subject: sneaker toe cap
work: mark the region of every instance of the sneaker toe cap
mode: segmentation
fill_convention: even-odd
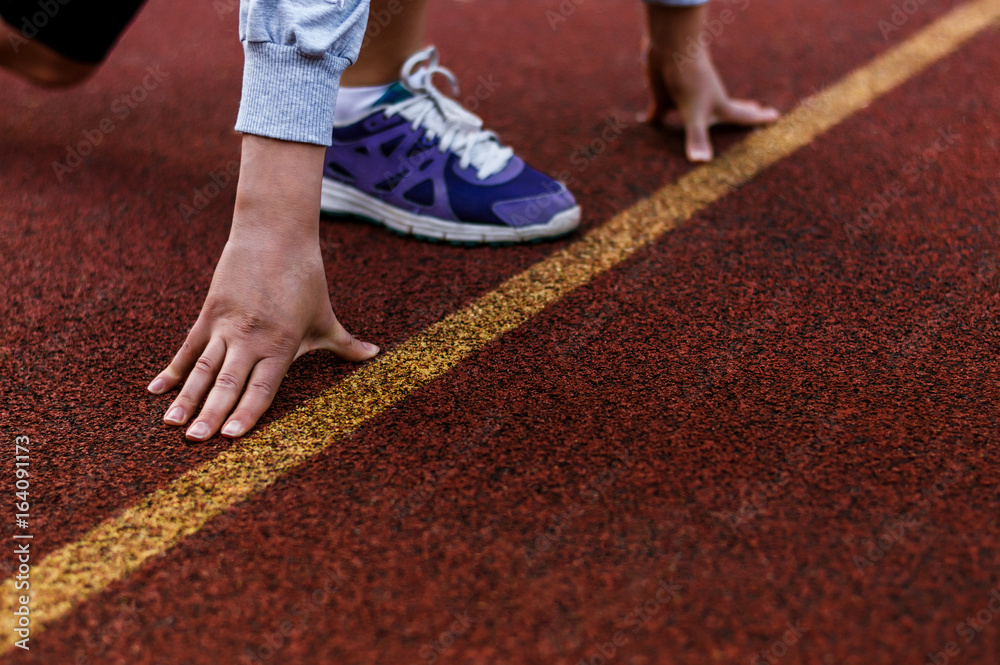
[[[492,206],[493,213],[507,224],[513,227],[522,227],[547,224],[551,220],[558,215],[577,206],[575,199],[565,186],[554,181],[550,181],[550,191],[532,196],[495,202]]]

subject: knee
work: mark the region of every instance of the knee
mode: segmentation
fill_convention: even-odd
[[[0,66],[36,85],[52,88],[64,88],[76,85],[84,81],[96,71],[98,65],[70,60],[47,46],[33,40],[27,40],[0,21],[0,46]],[[9,39],[9,35],[15,35],[16,39]]]
[[[66,60],[62,62],[54,61],[37,61],[21,68],[16,72],[35,85],[50,88],[68,88],[81,83],[91,76],[98,67],[94,65],[87,65]]]

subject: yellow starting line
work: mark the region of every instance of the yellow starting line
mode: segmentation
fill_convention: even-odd
[[[51,553],[31,570],[33,634],[68,614],[81,602],[129,576],[150,559],[160,555],[235,504],[247,499],[387,408],[438,377],[500,335],[525,323],[540,311],[649,244],[753,177],[951,52],[1000,17],[1000,0],[975,0],[957,8],[905,41],[807,100],[775,124],[757,132],[712,163],[696,169],[478,299],[348,376],[345,380],[269,426],[240,441],[214,459],[196,467],[113,518],[98,525],[78,540]],[[11,617],[19,594],[10,578],[1,585],[0,616]],[[12,648],[16,633],[0,630],[0,652]]]

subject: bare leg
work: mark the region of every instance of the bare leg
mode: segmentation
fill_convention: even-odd
[[[97,65],[81,63],[67,59],[48,47],[33,40],[28,40],[18,31],[0,20],[0,67],[5,69],[37,85],[48,87],[67,87],[80,83],[88,77],[97,69]]]
[[[345,87],[377,86],[398,80],[401,67],[408,58],[426,45],[427,0],[372,0],[366,37],[357,61],[343,73],[341,85]]]

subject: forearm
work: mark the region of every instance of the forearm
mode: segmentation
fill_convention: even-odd
[[[657,3],[646,3],[650,47],[661,55],[669,55],[675,52],[684,54],[690,38],[697,39],[698,34],[703,30],[708,14],[707,3],[684,5],[672,5]],[[698,49],[698,51],[707,53],[707,49]]]
[[[267,242],[282,246],[289,244],[303,244],[318,245],[320,191],[325,150],[323,146],[279,140],[246,134],[243,138],[241,168],[230,240],[234,241],[252,238],[257,242]]]

